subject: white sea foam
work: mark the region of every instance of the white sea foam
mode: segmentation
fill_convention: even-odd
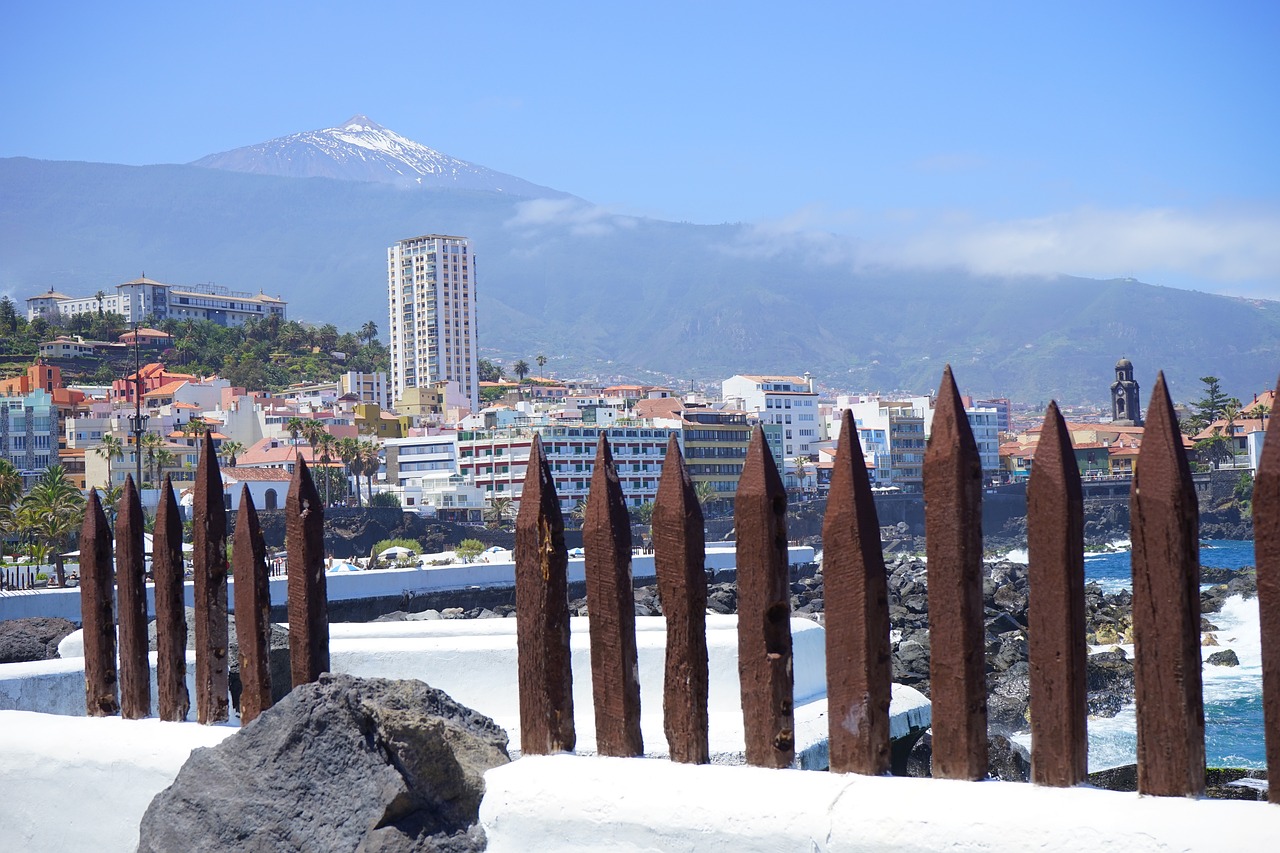
[[[1260,619],[1257,600],[1233,596],[1226,600],[1220,613],[1206,614],[1207,619],[1219,629],[1215,633],[1219,646],[1202,646],[1202,656],[1207,659],[1209,655],[1227,649],[1235,651],[1241,663],[1238,667],[1205,666],[1202,671],[1203,695],[1206,707],[1261,695]],[[1089,766],[1090,772],[1136,762],[1136,708],[1130,703],[1114,718],[1090,718],[1088,723],[1089,741]],[[1223,749],[1210,741],[1205,745],[1212,764],[1215,756],[1222,757]],[[1237,758],[1226,763],[1244,766],[1254,762],[1250,759]],[[1258,719],[1258,738],[1262,738],[1261,723]],[[1090,651],[1104,651],[1111,647],[1096,647]],[[1132,657],[1132,645],[1124,649]]]
[[[1015,548],[1002,555],[1001,559],[1008,562],[1016,563],[1026,565],[1029,561],[1029,557],[1027,549]]]

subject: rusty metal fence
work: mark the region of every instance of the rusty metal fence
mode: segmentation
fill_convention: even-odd
[[[211,436],[206,431],[194,485],[193,546],[196,720],[207,725],[229,719],[229,665],[228,573],[234,574],[234,609],[242,688],[240,717],[246,724],[271,705],[272,690],[269,661],[270,601],[266,550],[253,501],[246,486],[242,491],[229,568],[227,553],[227,523],[221,477]],[[90,491],[80,538],[80,568],[87,713],[92,716],[120,715],[133,720],[151,714],[150,673],[142,504],[131,477],[126,478],[113,537],[96,490]],[[323,552],[323,505],[304,460],[299,459],[286,500],[290,653],[293,686],[314,680],[329,667],[327,606]],[[152,567],[155,589],[158,713],[161,720],[185,721],[191,705],[186,683],[187,632],[184,605],[184,571],[181,515],[166,475],[154,525]],[[114,613],[113,590],[120,612]],[[119,644],[117,670],[117,615]]]
[[[1150,795],[1195,796],[1205,787],[1204,719],[1201,681],[1198,506],[1173,406],[1162,374],[1155,383],[1131,496],[1135,672],[1139,791]],[[987,701],[984,656],[980,457],[949,366],[943,376],[924,466],[934,777],[977,780],[988,773]],[[1049,405],[1028,489],[1030,604],[1028,617],[1033,783],[1051,786],[1079,785],[1087,775],[1087,701],[1082,488],[1068,433],[1056,404]],[[875,506],[851,415],[845,412],[823,529],[823,556],[830,770],[878,775],[889,771],[890,644],[886,578]],[[758,426],[752,437],[736,499],[739,665],[747,763],[787,768],[795,750],[786,522],[787,493]],[[542,445],[535,437],[516,526],[516,595],[522,753],[546,754],[575,748],[563,519]],[[663,727],[672,760],[690,763],[709,761],[703,517],[675,438],[667,448],[653,515],[653,544],[659,593],[667,624]],[[597,752],[613,756],[642,756],[629,527],[607,440],[600,437],[583,532]],[[1255,549],[1262,636],[1266,749],[1269,778],[1280,781],[1280,437],[1266,442],[1254,492]],[[1280,784],[1271,784],[1269,799],[1280,804]]]

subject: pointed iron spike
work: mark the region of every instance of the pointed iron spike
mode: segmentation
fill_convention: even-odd
[[[228,623],[226,541],[227,525],[222,482],[211,440],[206,432],[205,451],[199,455],[194,490],[193,541],[193,593],[195,610],[196,694],[196,718],[202,725],[223,722],[229,718],[229,628]]]
[[[653,545],[658,591],[666,625],[667,636],[663,703],[664,729],[672,761],[697,764],[709,763],[708,704],[708,660],[706,634],[707,583],[705,571],[705,530],[702,510],[680,450],[676,434],[669,437],[652,516]]]
[[[270,667],[270,593],[266,565],[266,548],[255,507],[246,483],[242,491],[233,540],[233,563],[236,628],[241,679],[240,712],[242,725],[249,723],[272,704],[272,687]]]
[[[562,515],[552,475],[544,454],[540,437],[533,437],[517,518],[515,544],[518,670],[521,729],[521,751],[526,754],[548,754],[573,750],[577,741],[574,727],[567,588],[567,558]]]
[[[1268,778],[1280,781],[1280,427],[1275,426],[1277,419],[1273,416],[1268,424],[1254,486],[1252,507],[1255,543],[1255,559],[1261,635],[1264,728]],[[1280,805],[1280,782],[1269,786],[1268,796],[1271,803]],[[1280,382],[1275,396],[1280,399]]]
[[[1083,499],[1080,477],[1068,430],[1055,401],[1050,403],[1044,420],[1033,469],[1027,489],[1027,514],[1029,565],[1029,649],[1033,779],[1037,784],[1064,787],[1080,784],[1087,775],[1087,701],[1083,537]]]
[[[157,683],[159,718],[166,721],[185,721],[190,707],[190,698],[186,684],[187,624],[185,614],[185,571],[182,544],[183,527],[179,509],[172,487],[170,475],[165,474],[154,526],[153,551],[153,575],[155,579],[155,601],[157,640]]]
[[[1152,391],[1130,499],[1133,582],[1134,667],[1137,714],[1138,785],[1141,794],[1193,797],[1204,792],[1205,758],[1200,639],[1198,504],[1173,405],[1161,372]]]
[[[589,610],[590,649],[597,750],[602,755],[626,757],[644,755],[640,723],[640,692],[636,636],[634,591],[632,581],[632,545],[629,513],[607,439],[603,432],[599,436],[583,530],[586,593]]]
[[[942,778],[982,780],[988,773],[987,714],[984,646],[981,507],[982,470],[976,444],[949,364],[943,373],[924,462],[924,485],[930,637],[950,639],[931,644],[931,699],[933,703],[933,775]]]
[[[109,716],[119,712],[118,683],[116,660],[116,636],[113,599],[114,579],[110,530],[96,488],[89,491],[80,537],[81,561],[80,565],[82,621],[84,645],[86,697],[86,715],[91,716]]]
[[[890,772],[889,710],[891,683],[887,583],[876,511],[864,457],[850,410],[844,412],[823,527],[823,565],[829,722],[830,771],[880,775]]]
[[[288,561],[288,603],[291,671],[293,686],[316,681],[322,673],[330,670],[327,589],[324,567],[324,511],[321,499],[305,461],[299,456],[285,502]]]
[[[785,489],[759,424],[752,434],[735,501],[736,552],[739,593],[739,670],[742,699],[747,764],[768,767],[789,767],[794,759],[793,663],[790,624],[790,594],[786,524],[787,499]]]
[[[149,715],[151,710],[149,650],[144,545],[144,530],[142,506],[132,475],[126,475],[115,530],[117,597],[119,612],[119,680],[122,716],[127,719],[140,719]]]

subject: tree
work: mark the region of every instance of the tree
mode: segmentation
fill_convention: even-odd
[[[581,527],[585,521],[587,513],[587,500],[583,499],[578,502],[570,513],[570,517]]]
[[[326,473],[324,480],[324,489],[325,505],[330,506],[330,482],[331,478],[327,473],[330,468],[337,441],[336,437],[326,430],[318,438],[317,445],[320,455],[319,460]]]
[[[795,467],[795,473],[797,480],[797,485],[798,491],[803,492],[806,478],[807,478],[807,468],[809,461],[807,457],[799,456],[793,459],[793,463]]]
[[[157,454],[166,444],[160,433],[148,431],[140,437],[142,448],[145,454],[148,468],[152,473],[151,483],[159,485],[159,469],[156,463]]]
[[[346,469],[348,477],[354,479],[355,485],[355,494],[357,507],[360,503],[360,485],[359,481],[360,467],[360,443],[357,439],[350,437],[345,437],[338,440],[337,445],[337,452]]]
[[[218,455],[225,460],[228,467],[236,467],[237,457],[245,451],[245,447],[242,443],[232,440],[228,440],[221,443],[218,451]]]
[[[9,506],[16,502],[23,492],[23,482],[21,474],[8,458],[0,457],[0,505]]]
[[[465,563],[470,563],[483,552],[484,546],[482,542],[473,538],[469,538],[461,541],[454,549],[455,555]]]
[[[712,483],[706,481],[702,481],[695,484],[694,490],[696,498],[705,515],[709,505],[719,500],[720,496]]]
[[[492,529],[504,528],[508,522],[514,519],[516,511],[513,500],[508,497],[493,497],[484,511],[484,518],[486,525]]]
[[[109,433],[104,435],[100,444],[93,448],[93,452],[101,458],[107,461],[108,470],[104,485],[109,486],[111,482],[111,458],[123,459],[124,451],[124,443],[117,437]]]
[[[520,358],[512,367],[512,371],[516,375],[518,383],[523,383],[524,379],[530,373],[530,368],[527,362]]]
[[[398,496],[392,492],[381,492],[376,494],[371,495],[368,501],[368,507],[374,507],[401,508],[402,505]]]
[[[381,466],[380,446],[373,442],[361,442],[362,470],[366,477],[368,495],[373,495],[372,486],[373,476],[378,472]]]
[[[327,429],[321,421],[313,419],[304,421],[302,435],[312,449],[312,461],[316,459],[316,450],[322,436],[328,434]]]
[[[503,379],[504,371],[502,367],[485,358],[481,358],[478,362],[478,372],[480,381],[487,382],[499,382]]]
[[[289,433],[291,437],[291,441],[294,447],[294,456],[296,461],[297,455],[297,446],[298,438],[306,431],[306,420],[296,416],[287,420],[284,425],[285,431]]]
[[[543,377],[543,369],[548,360],[544,354],[539,353],[536,357],[535,360],[539,367],[539,375],[540,381]]]
[[[45,472],[21,501],[18,514],[20,526],[28,532],[34,540],[54,553],[56,573],[59,585],[65,586],[65,573],[61,551],[74,532],[78,530],[82,522],[85,500],[79,490],[66,479],[64,469],[59,465],[53,465]]]
[[[369,344],[378,337],[378,326],[372,319],[365,322],[358,332],[358,338]]]
[[[1226,406],[1231,399],[1221,390],[1219,377],[1214,376],[1207,376],[1199,378],[1204,386],[1204,397],[1192,404],[1193,413],[1187,418],[1182,426],[1185,433],[1191,436],[1197,435],[1222,417]]]

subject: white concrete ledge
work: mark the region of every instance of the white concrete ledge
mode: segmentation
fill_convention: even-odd
[[[153,720],[127,721],[120,718],[76,718],[15,711],[0,711],[0,840],[0,849],[28,853],[65,853],[69,851],[136,851],[141,817],[155,795],[170,784],[194,748],[215,745],[234,732],[235,728]],[[79,700],[83,712],[83,691]]]
[[[738,767],[680,765],[666,761],[561,755],[525,758],[488,772],[481,815],[490,853],[572,853],[576,851],[683,851],[730,850],[740,853],[810,851],[817,853],[1026,853],[1181,851],[1215,852],[1271,849],[1280,835],[1280,807],[1261,802],[1159,798],[1085,788],[1051,789],[1018,783],[872,777]]]

